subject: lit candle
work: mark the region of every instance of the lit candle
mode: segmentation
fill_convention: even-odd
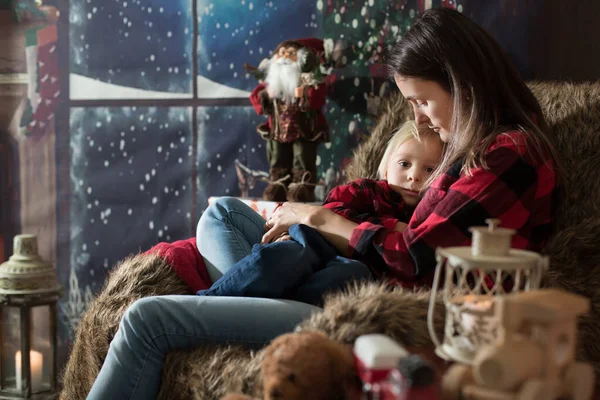
[[[42,375],[43,355],[39,352],[32,350],[30,352],[31,382],[31,390],[34,391],[41,389],[42,385]],[[21,351],[17,351],[15,356],[16,374],[16,386],[19,391],[21,388],[21,381],[23,373],[21,366]]]
[[[454,339],[458,346],[469,351],[476,351],[480,344],[488,339],[485,332],[481,329],[488,329],[494,322],[493,317],[491,314],[494,304],[493,300],[488,296],[483,296],[467,295],[459,298],[462,303],[460,315],[458,316],[460,325],[462,329],[459,336]]]

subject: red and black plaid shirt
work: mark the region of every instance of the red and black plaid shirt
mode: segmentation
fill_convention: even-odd
[[[540,251],[549,237],[557,190],[554,163],[549,157],[543,163],[528,150],[525,136],[517,131],[499,135],[484,156],[488,169],[480,168],[473,169],[471,177],[461,173],[462,162],[457,163],[433,183],[415,210],[406,230],[400,233],[385,225],[368,221],[360,223],[354,230],[349,243],[351,257],[365,262],[378,277],[386,277],[393,283],[404,286],[429,285],[436,265],[435,252],[436,247],[468,246],[472,243],[468,227],[485,225],[486,218],[499,218],[502,226],[517,230],[512,243],[513,248]]]
[[[400,194],[392,190],[385,180],[360,179],[351,182],[345,185],[334,188],[328,195],[324,202],[323,206],[346,218],[356,223],[370,222],[372,224],[385,227],[387,229],[393,230],[397,222],[402,222],[407,223],[412,215],[413,208],[406,206]]]

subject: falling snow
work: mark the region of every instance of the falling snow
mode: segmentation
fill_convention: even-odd
[[[186,108],[74,108],[71,112],[71,223],[71,265],[77,269],[89,271],[89,275],[79,275],[80,284],[97,284],[92,275],[104,276],[104,270],[133,251],[149,248],[160,240],[172,240],[190,237],[194,223],[189,217],[176,212],[177,209],[190,209],[192,203],[191,180],[193,160],[190,156],[191,119],[190,110]],[[155,225],[172,227],[159,234]],[[129,129],[134,123],[137,129]],[[146,134],[143,128],[153,134]],[[105,121],[98,126],[97,121]],[[100,287],[91,286],[95,290]]]
[[[207,205],[209,196],[240,195],[234,163],[236,159],[249,168],[262,171],[268,171],[264,141],[256,132],[255,127],[264,121],[264,117],[256,115],[254,109],[250,107],[227,108],[223,107],[207,107],[198,109],[199,136],[198,141],[198,198],[199,206],[203,208]],[[251,196],[259,197],[267,184],[259,181],[254,190],[249,191]],[[239,132],[237,135],[226,135],[231,131]],[[216,136],[220,140],[213,140]]]
[[[70,1],[70,22],[71,72],[113,84],[163,92],[192,93],[192,78],[190,72],[192,68],[192,36],[193,26],[192,0],[181,0],[163,3],[156,13],[152,7],[147,7],[148,2],[139,1],[127,2],[99,0]],[[115,25],[115,19],[121,22]]]

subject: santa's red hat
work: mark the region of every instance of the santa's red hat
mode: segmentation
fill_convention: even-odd
[[[305,38],[293,40],[300,44],[304,47],[309,48],[315,52],[316,54],[321,55],[324,53],[324,43],[322,39],[312,37],[310,38]]]
[[[295,39],[286,40],[280,43],[274,50],[273,54],[277,54],[280,47],[285,44],[296,44],[303,48],[311,50],[318,58],[321,62],[325,62],[325,57],[324,42],[322,39],[311,37],[307,38]]]

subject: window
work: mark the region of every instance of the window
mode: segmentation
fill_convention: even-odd
[[[243,69],[244,62],[256,66],[283,40],[295,37],[323,36],[317,25],[317,6],[300,1],[195,0],[63,0],[59,5],[63,22],[60,34],[62,91],[68,94],[68,106],[57,119],[59,207],[59,241],[58,261],[76,268],[80,286],[90,285],[94,292],[104,283],[105,270],[138,249],[145,250],[160,241],[171,241],[193,236],[200,213],[206,207],[208,196],[238,194],[234,163],[236,159],[254,169],[267,170],[264,142],[254,129],[265,117],[256,115],[247,98],[258,82]]]

